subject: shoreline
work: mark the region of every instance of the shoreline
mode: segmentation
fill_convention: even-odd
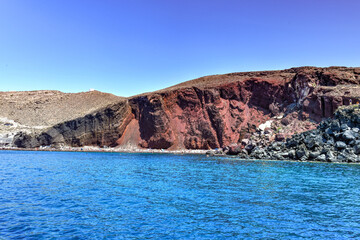
[[[125,149],[107,148],[85,147],[72,147],[59,149],[59,148],[19,148],[11,147],[7,148],[5,147],[1,147],[0,151],[18,151],[51,152],[87,152],[110,153],[150,153],[173,154],[177,154],[181,155],[188,154],[195,155],[193,154],[202,155],[206,155],[207,150],[200,150],[202,149],[196,150],[176,150],[154,149]]]
[[[148,153],[163,154],[186,155],[203,155],[207,157],[222,157],[229,158],[234,160],[243,161],[271,161],[280,162],[309,163],[340,164],[344,164],[359,165],[359,163],[353,162],[334,162],[312,161],[305,161],[289,159],[282,160],[276,159],[262,159],[246,158],[242,158],[236,155],[215,155],[211,156],[206,154],[207,150],[200,150],[202,149],[194,150],[170,150],[148,149],[119,149],[109,148],[101,149],[90,147],[92,148],[71,148],[67,149],[47,148],[40,149],[26,148],[18,148],[10,147],[12,148],[1,147],[0,151],[21,151],[44,152],[71,152],[94,153]]]

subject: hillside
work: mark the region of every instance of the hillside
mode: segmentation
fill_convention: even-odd
[[[123,100],[123,98],[110,94],[97,91],[84,92],[78,93],[65,93],[58,91],[52,91],[44,90],[42,91],[32,91],[10,92],[0,92],[0,142],[10,143],[14,135],[19,132],[31,133],[40,132],[57,124],[86,115],[102,108],[112,103]]]
[[[5,92],[0,92],[0,107],[1,117],[7,118],[23,125],[32,126],[51,126],[61,122],[83,116],[100,108],[104,107],[109,104],[121,100],[122,98],[111,94],[94,91],[75,93],[65,93],[58,91],[44,91]]]
[[[23,147],[36,147],[42,145],[64,145],[79,146],[88,145],[149,148],[168,149],[209,149],[223,147],[247,139],[262,126],[267,126],[269,134],[262,140],[265,145],[274,139],[281,132],[286,138],[294,133],[314,129],[322,119],[330,117],[339,106],[355,102],[360,94],[360,68],[332,67],[328,68],[302,67],[278,71],[250,72],[208,76],[189,81],[164,89],[150,93],[146,93],[124,99],[112,95],[96,92],[88,93],[89,99],[85,100],[85,96],[73,95],[61,98],[56,94],[47,96],[49,104],[41,102],[39,109],[35,110],[38,103],[32,100],[30,105],[26,105],[29,101],[18,102],[17,108],[7,107],[13,111],[5,116],[23,123],[32,124],[32,126],[53,125],[34,134],[20,133],[15,138],[15,145]],[[12,102],[14,95],[6,101]]]

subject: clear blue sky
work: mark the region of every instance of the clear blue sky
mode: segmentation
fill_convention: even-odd
[[[124,96],[129,96],[144,92],[158,90],[188,80],[206,75],[245,71],[282,69],[299,66],[360,66],[360,1],[356,0],[212,0],[25,0],[0,0],[0,91],[53,89],[68,92],[86,91],[91,88]]]

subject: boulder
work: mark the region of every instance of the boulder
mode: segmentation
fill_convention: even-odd
[[[296,156],[298,159],[303,160],[305,158],[307,159],[309,155],[309,152],[305,149],[307,148],[301,148],[296,151]]]
[[[327,140],[326,143],[328,145],[332,146],[336,143],[335,142],[333,138],[331,138]]]
[[[215,151],[214,150],[210,150],[206,152],[206,155],[209,156],[215,156]]]
[[[332,151],[328,151],[326,155],[326,160],[329,162],[336,162],[336,158],[333,152]]]
[[[280,112],[279,106],[277,104],[273,103],[271,103],[268,108],[269,108],[269,109],[273,116],[275,116],[279,114]]]
[[[360,154],[360,145],[354,145],[356,146],[352,149],[354,149],[354,153],[356,154]]]
[[[342,108],[335,113],[335,119],[329,119],[322,122],[317,129],[312,130],[298,134],[296,134],[289,138],[284,142],[280,142],[282,134],[278,134],[275,141],[267,147],[262,150],[258,147],[253,150],[252,157],[261,158],[268,157],[271,159],[278,159],[282,160],[287,159],[296,159],[302,161],[312,161],[345,162],[360,162],[360,157],[357,156],[360,155],[360,130],[356,127],[358,124],[355,119],[360,119],[360,110],[356,111],[355,110],[349,111],[345,108]],[[260,140],[259,144],[263,144]]]
[[[353,146],[356,144],[356,140],[353,140],[349,142],[348,145]]]
[[[326,161],[326,155],[325,154],[321,154],[314,160],[324,162]]]
[[[248,139],[242,139],[241,144],[244,146],[248,145],[250,140]]]
[[[248,153],[252,153],[250,152],[256,147],[255,144],[254,145],[251,141],[249,144],[245,146],[245,149]]]
[[[334,133],[332,129],[331,128],[327,128],[325,131],[325,133],[327,133],[329,135],[333,135]]]
[[[341,132],[337,132],[335,133],[334,134],[334,139],[338,140],[342,140],[342,133]],[[331,137],[330,135],[325,137],[328,139],[332,138]]]
[[[289,159],[289,152],[283,152],[279,154],[283,159]]]
[[[290,150],[288,153],[289,160],[290,159],[295,159],[296,155],[296,154],[295,150]]]
[[[338,149],[345,149],[347,146],[347,144],[341,141],[337,141],[335,144],[335,147]]]
[[[350,129],[349,128],[348,124],[344,124],[346,123],[340,125],[340,130],[343,131]]]
[[[312,159],[316,159],[319,155],[320,157],[320,152],[318,151],[314,151],[316,152],[309,152],[309,158]]]
[[[308,149],[312,149],[314,148],[316,144],[316,140],[312,137],[311,136],[307,136],[304,140],[304,142],[306,146]]]
[[[248,159],[249,157],[247,152],[244,148],[242,151],[243,152],[240,152],[237,156],[242,159]]]
[[[286,126],[290,124],[291,122],[292,121],[288,118],[283,118],[281,121],[282,124]]]
[[[276,160],[283,160],[284,159],[279,152],[275,152],[274,154],[273,152],[272,158]]]
[[[345,130],[342,135],[343,140],[348,141],[355,140],[356,138],[353,131],[351,130]]]
[[[340,125],[338,121],[335,121],[331,123],[330,127],[333,132],[337,132],[340,131]]]
[[[228,150],[227,154],[230,155],[237,155],[242,152],[243,148],[242,148],[241,144],[232,144],[228,146]]]
[[[356,157],[357,159],[356,155],[348,154],[340,153],[337,157],[337,161],[342,162],[356,162]]]
[[[281,133],[277,133],[279,134],[276,134],[275,139],[275,141],[281,141],[285,140],[285,134]]]
[[[291,148],[291,147],[295,147],[295,146],[299,145],[299,142],[294,139],[287,139],[286,143],[286,147]]]

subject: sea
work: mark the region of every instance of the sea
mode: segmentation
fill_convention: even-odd
[[[208,157],[204,155],[186,155],[139,153],[36,152],[24,151],[0,151],[0,239],[339,239],[360,238],[360,165],[346,164],[279,161],[241,160],[229,157]]]

